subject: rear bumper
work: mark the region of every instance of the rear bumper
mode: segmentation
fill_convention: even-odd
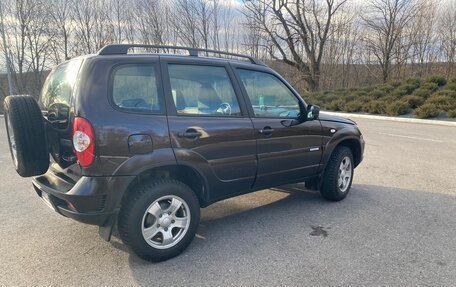
[[[76,182],[60,174],[56,173],[50,169],[46,174],[33,178],[32,183],[37,194],[53,209],[60,214],[83,223],[104,226],[110,223],[110,219],[116,216],[118,212],[121,199],[129,184],[134,180],[135,176],[101,177],[89,177],[83,176]]]

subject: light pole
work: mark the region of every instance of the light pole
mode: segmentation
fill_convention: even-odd
[[[10,64],[7,46],[6,41],[4,25],[3,11],[2,2],[4,0],[0,0],[0,22],[2,35],[2,39],[3,43],[5,60],[6,66],[7,78],[9,91],[9,95],[12,95],[14,90],[13,87],[11,76]]]

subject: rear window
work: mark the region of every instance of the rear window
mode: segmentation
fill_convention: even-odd
[[[159,96],[156,75],[156,69],[155,65],[141,65],[129,65],[121,66],[114,70],[112,85],[112,98],[114,105],[123,110],[141,113],[159,113],[161,110],[161,106],[159,102]]]
[[[43,108],[48,111],[48,120],[60,120],[67,119],[69,115],[70,103],[71,105],[73,94],[73,90],[77,77],[82,62],[81,58],[75,59],[60,65],[49,75],[43,87],[40,99],[42,107]]]

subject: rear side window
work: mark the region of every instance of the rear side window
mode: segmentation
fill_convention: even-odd
[[[68,118],[73,96],[73,90],[82,61],[82,59],[75,59],[60,65],[50,74],[45,83],[42,90],[40,100],[41,98],[41,105],[48,113],[48,120],[63,120]]]
[[[212,66],[184,65],[172,64],[168,66],[173,98],[178,115],[197,115],[220,116],[240,116],[241,112],[235,92],[228,74],[224,67]]]
[[[141,113],[159,113],[161,110],[161,106],[159,102],[159,96],[156,75],[156,66],[152,64],[148,65],[141,65],[129,65],[121,66],[114,70],[112,85],[112,98],[114,105],[123,110]]]

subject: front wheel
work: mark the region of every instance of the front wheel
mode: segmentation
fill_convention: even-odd
[[[332,201],[339,201],[345,198],[350,190],[353,178],[354,170],[353,154],[349,148],[343,146],[335,148],[327,164],[323,177],[320,193],[325,198]]]
[[[190,244],[194,237],[199,223],[200,214],[199,203],[193,191],[186,185],[178,181],[169,179],[151,182],[138,186],[126,199],[121,209],[119,217],[119,232],[123,241],[140,257],[146,260],[153,261],[163,261],[178,255]]]

